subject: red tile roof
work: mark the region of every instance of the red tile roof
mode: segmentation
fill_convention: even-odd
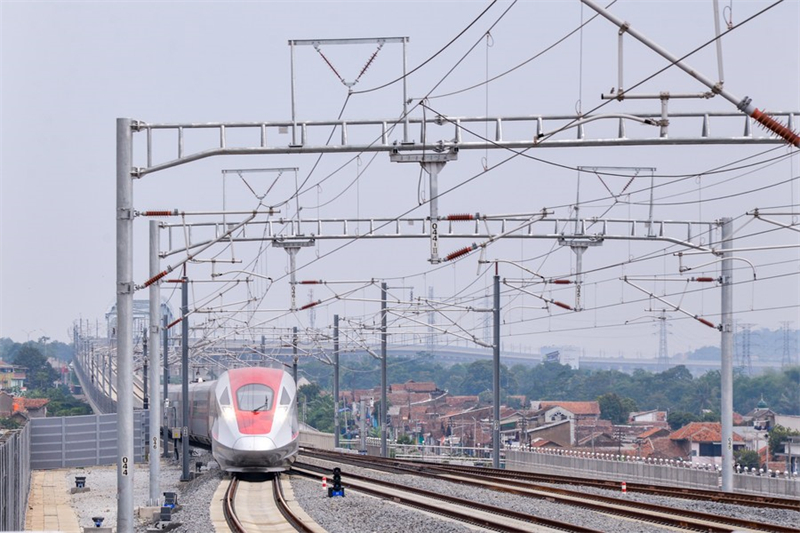
[[[666,429],[659,427],[654,427],[650,429],[638,435],[637,434],[637,438],[646,439],[651,437],[661,432],[667,431]]]
[[[541,401],[539,406],[543,409],[548,409],[554,407],[559,406],[567,410],[576,415],[599,415],[600,413],[599,403],[596,401],[578,402],[564,401]]]
[[[662,438],[648,439],[653,448],[652,451],[648,456],[666,459],[683,459],[687,458],[687,452],[676,442],[667,437],[660,437]]]
[[[23,405],[26,409],[39,409],[43,407],[51,401],[49,399],[37,398],[21,398]]]
[[[694,442],[721,442],[721,423],[717,422],[692,422],[669,435],[670,440],[690,440]],[[743,442],[744,440],[741,436],[734,432],[733,437],[733,441]]]

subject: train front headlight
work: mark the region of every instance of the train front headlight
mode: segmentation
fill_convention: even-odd
[[[288,411],[288,407],[280,406],[276,409],[273,420],[273,424],[280,426],[282,426],[285,421],[287,417]]]
[[[227,422],[236,422],[236,416],[234,408],[231,406],[227,406],[223,405],[219,407],[223,419]]]

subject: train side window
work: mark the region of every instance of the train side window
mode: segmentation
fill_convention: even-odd
[[[239,410],[262,411],[269,411],[272,409],[274,394],[273,390],[268,386],[261,384],[249,384],[241,387],[236,391],[238,406]]]
[[[286,388],[284,388],[283,387],[280,401],[280,405],[290,405],[291,401],[291,399]]]
[[[226,387],[220,396],[219,403],[223,406],[230,406],[231,404],[229,392],[227,387]]]

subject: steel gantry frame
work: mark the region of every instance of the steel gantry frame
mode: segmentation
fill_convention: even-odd
[[[785,142],[800,147],[800,138],[793,130],[795,112],[769,112],[757,109],[748,97],[738,98],[653,43],[632,28],[589,0],[582,1],[633,37],[639,40],[705,85],[714,93],[733,103],[741,113],[698,113],[668,114],[663,108],[659,114],[613,114],[578,116],[447,117],[439,114],[428,119],[411,119],[407,109],[399,119],[386,120],[326,121],[243,122],[229,123],[149,124],[127,118],[118,118],[116,122],[116,285],[118,321],[117,342],[117,378],[119,435],[117,473],[118,477],[117,532],[134,533],[133,511],[133,295],[136,288],[133,279],[133,180],[163,170],[206,158],[223,155],[257,155],[386,152],[397,155],[430,152],[455,155],[459,150],[505,149],[516,152],[545,147],[700,145],[719,144],[777,144]],[[616,138],[585,138],[583,125],[601,119],[637,122],[659,128],[659,136],[652,138],[626,138],[622,126]],[[732,396],[728,375],[731,371],[729,358],[723,357],[722,415],[723,459],[722,479],[724,491],[732,491],[731,432],[730,420]],[[712,117],[732,118],[744,117],[744,135],[737,137],[710,137],[707,126]],[[197,129],[218,130],[220,140],[216,145],[187,154],[184,149],[185,133]],[[153,136],[164,132],[176,134],[178,141],[175,157],[162,162],[153,162]],[[668,127],[671,120],[700,118],[703,126],[700,137],[669,138]],[[230,146],[225,132],[229,129],[247,130],[261,140],[255,145]],[[339,145],[313,144],[310,134],[318,129],[329,132],[332,125],[341,132],[341,141]],[[146,165],[136,166],[134,160],[134,133],[146,132]],[[401,122],[405,128],[415,123],[420,129],[420,141],[389,139]],[[285,130],[300,131],[300,140],[293,138],[290,144],[268,144],[268,132]],[[450,125],[455,136],[433,142],[429,141],[428,127]],[[467,128],[474,124],[492,124],[495,128],[495,139],[486,139]],[[756,121],[778,138],[752,137],[750,120]],[[731,343],[728,318],[723,310],[722,352]],[[519,140],[505,140],[503,126],[520,129]],[[353,129],[371,128],[360,143],[351,142]],[[730,302],[730,285],[723,281],[723,307]],[[728,247],[730,221],[723,224],[723,247]],[[578,137],[569,139],[566,132],[577,128]],[[786,118],[786,126],[775,119],[776,114]],[[724,271],[722,278],[731,279]]]

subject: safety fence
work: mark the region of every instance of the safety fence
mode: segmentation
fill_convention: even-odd
[[[7,431],[0,436],[0,531],[22,531],[25,526],[25,514],[27,507],[31,476],[31,472],[29,456],[30,430],[30,425],[26,425],[23,429]]]
[[[65,417],[39,418],[32,419],[27,425],[30,429],[30,468],[34,470],[116,464],[118,455],[117,445],[118,441],[117,415],[113,413],[101,415],[89,415]],[[134,411],[134,462],[144,461],[147,438],[148,411]]]
[[[718,466],[692,463],[685,461],[644,459],[630,456],[607,454],[591,454],[574,450],[551,449],[538,451],[504,450],[506,468],[516,470],[604,479],[616,479],[620,481],[650,483],[673,486],[715,489],[721,487],[721,472]],[[765,494],[784,497],[800,497],[800,478],[783,473],[763,474],[754,471],[747,473],[733,473],[733,491],[742,493]]]

